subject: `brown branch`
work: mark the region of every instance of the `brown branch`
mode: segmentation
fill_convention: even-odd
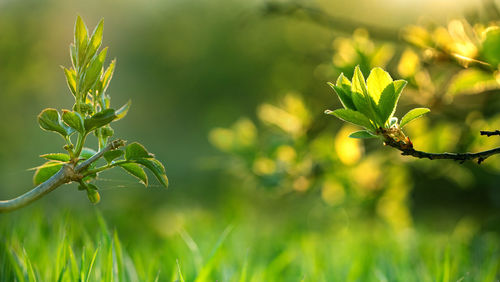
[[[482,135],[486,135],[488,137],[496,135],[500,135],[500,130],[496,130],[494,131],[480,131],[481,136]]]
[[[431,160],[440,159],[449,159],[458,161],[462,163],[468,160],[476,160],[477,158],[477,163],[480,164],[489,157],[496,154],[500,154],[500,147],[488,150],[475,153],[447,153],[449,152],[441,153],[431,153],[420,151],[414,149],[412,144],[394,140],[386,137],[384,144],[400,150],[402,155],[408,156],[412,156],[418,158],[426,158]]]

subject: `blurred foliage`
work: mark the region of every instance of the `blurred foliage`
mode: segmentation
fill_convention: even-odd
[[[300,94],[287,94],[277,105],[263,104],[257,110],[258,124],[246,118],[238,120],[229,128],[215,128],[209,135],[209,139],[214,146],[228,154],[223,164],[248,190],[264,187],[280,195],[294,193],[298,196],[305,193],[315,194],[331,206],[356,207],[375,212],[398,230],[412,225],[412,217],[409,208],[410,196],[420,174],[427,174],[436,183],[453,183],[456,187],[467,188],[478,187],[479,183],[491,183],[500,172],[499,162],[494,158],[480,168],[467,164],[462,165],[453,162],[425,161],[406,159],[387,149],[380,148],[381,142],[363,141],[346,138],[355,128],[349,124],[335,130],[325,128],[321,109],[310,108],[313,97],[309,96],[305,100]],[[432,32],[434,41],[428,39],[430,31],[420,27],[409,27],[403,30],[404,38],[423,50],[418,50],[406,45],[371,40],[366,30],[356,30],[351,37],[335,38],[333,46],[333,68],[329,69],[321,65],[320,71],[324,77],[342,73],[348,77],[354,76],[353,70],[358,68],[366,78],[374,66],[384,66],[393,76],[408,79],[410,89],[401,97],[403,110],[409,105],[430,106],[435,114],[431,125],[427,117],[407,126],[408,133],[417,149],[433,152],[458,151],[473,151],[489,149],[500,145],[498,138],[487,138],[479,135],[479,130],[497,129],[499,114],[490,114],[488,102],[480,102],[472,112],[452,104],[454,98],[463,100],[464,94],[485,94],[499,88],[495,68],[491,67],[493,48],[499,45],[488,43],[496,26],[487,28],[485,39],[473,45],[464,33],[468,22],[455,20],[450,22],[448,29],[437,28]],[[477,174],[478,170],[486,170],[491,175]],[[484,57],[490,59],[489,64],[478,60]]]

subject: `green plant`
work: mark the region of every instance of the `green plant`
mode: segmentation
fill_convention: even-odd
[[[55,189],[63,184],[73,182],[79,183],[78,189],[86,191],[89,200],[93,203],[99,202],[100,198],[97,185],[90,183],[96,179],[99,173],[114,167],[120,167],[147,186],[148,178],[143,168],[149,169],[163,186],[168,187],[168,182],[164,166],[150,153],[140,143],[134,142],[127,145],[124,150],[118,148],[125,146],[125,141],[119,139],[108,141],[115,134],[110,124],[115,121],[122,119],[127,113],[131,104],[130,101],[117,110],[111,108],[110,96],[106,92],[115,68],[116,60],[112,61],[106,69],[103,68],[107,52],[107,47],[99,51],[102,42],[103,30],[103,19],[99,22],[90,37],[87,28],[82,19],[78,16],[76,21],[74,42],[70,46],[70,51],[72,66],[68,68],[63,67],[69,89],[75,100],[72,110],[63,110],[61,115],[58,110],[52,108],[44,109],[38,117],[39,126],[44,130],[54,132],[60,135],[65,143],[64,147],[65,153],[52,153],[40,155],[48,162],[38,167],[33,178],[34,185],[39,185],[25,194],[9,201],[0,201],[0,212],[10,211],[26,205]],[[92,132],[98,140],[98,151],[84,147],[88,137]],[[98,167],[98,162],[102,157],[106,163]]]
[[[351,83],[342,73],[337,80],[336,85],[328,83],[336,92],[344,108],[332,111],[328,110],[324,113],[336,116],[343,120],[365,128],[365,130],[352,133],[349,137],[358,138],[375,138],[380,137],[384,139],[392,139],[398,142],[402,142],[406,146],[411,146],[411,141],[405,135],[401,129],[409,122],[431,111],[426,108],[415,108],[406,114],[399,123],[397,118],[394,115],[399,98],[407,82],[403,80],[399,80],[393,81],[389,73],[380,68],[375,68],[371,70],[370,74],[365,82],[363,75],[357,66]]]
[[[428,108],[416,108],[410,111],[403,117],[399,123],[397,118],[393,116],[395,112],[400,95],[407,82],[404,80],[398,80],[394,81],[389,74],[380,68],[375,68],[371,70],[366,82],[358,66],[356,67],[351,83],[342,73],[337,80],[336,85],[329,83],[336,93],[345,109],[327,110],[324,113],[333,115],[342,120],[365,128],[365,130],[354,132],[349,136],[353,138],[380,138],[384,141],[386,145],[399,149],[403,155],[409,155],[420,158],[437,159],[452,159],[462,161],[476,159],[480,163],[490,156],[496,154],[500,154],[500,147],[489,150],[476,153],[429,153],[415,150],[411,141],[403,132],[402,128],[411,121],[422,116],[430,111]],[[493,132],[481,132],[481,134],[489,136],[497,134]]]

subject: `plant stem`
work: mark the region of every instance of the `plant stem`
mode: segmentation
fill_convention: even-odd
[[[500,154],[500,147],[488,150],[475,153],[447,153],[449,152],[441,153],[431,153],[415,150],[412,145],[409,146],[403,142],[394,140],[386,137],[385,140],[385,144],[401,151],[402,155],[411,156],[418,158],[426,158],[431,160],[440,159],[449,159],[459,161],[462,163],[468,160],[473,160],[477,159],[478,164],[480,164],[489,157],[496,154]]]
[[[22,195],[10,200],[0,201],[0,213],[12,211],[20,208],[38,199],[62,185],[74,181],[80,181],[83,177],[81,173],[91,164],[99,159],[105,153],[109,151],[114,150],[122,146],[124,146],[125,142],[119,139],[111,142],[104,148],[85,161],[77,165],[70,163],[64,165],[59,171],[46,181],[37,186],[31,190]]]

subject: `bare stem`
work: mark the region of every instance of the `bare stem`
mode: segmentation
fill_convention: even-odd
[[[77,165],[69,163],[64,165],[58,172],[46,181],[37,186],[31,190],[22,195],[10,200],[0,201],[0,213],[12,211],[25,206],[38,199],[62,185],[74,181],[79,181],[82,177],[81,173],[91,164],[99,159],[106,152],[117,149],[126,143],[122,140],[114,140],[101,150],[88,159]]]
[[[399,142],[389,138],[385,138],[385,144],[389,146],[393,147],[401,151],[403,155],[408,156],[412,156],[418,158],[426,158],[431,160],[440,159],[449,159],[459,161],[462,163],[468,160],[477,160],[477,163],[480,164],[489,157],[496,154],[500,154],[500,147],[484,151],[473,153],[447,153],[449,152],[441,153],[431,153],[415,150],[410,143],[410,146],[406,143],[399,141]]]
[[[497,130],[493,131],[480,131],[481,136],[482,135],[486,135],[488,137],[496,135],[499,135],[500,137],[500,130]]]

